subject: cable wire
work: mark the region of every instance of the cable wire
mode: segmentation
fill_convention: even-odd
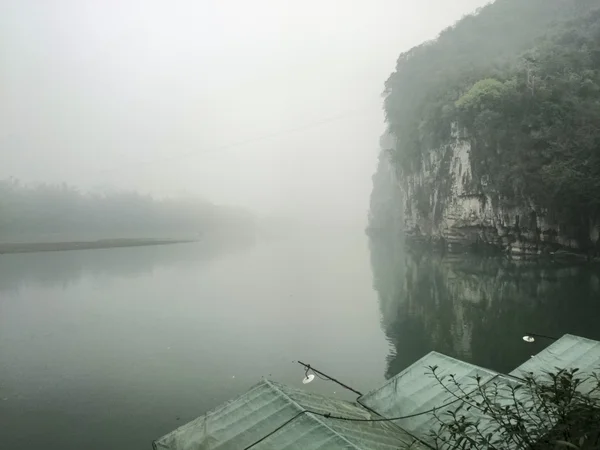
[[[321,413],[316,411],[306,410],[301,411],[297,414],[269,433],[243,449],[248,450],[260,443],[280,430],[297,418],[304,414],[310,414],[328,419],[345,421],[350,422],[367,422],[371,423],[380,422],[389,422],[417,417],[423,415],[432,413],[464,399],[471,394],[467,394],[461,397],[457,397],[446,403],[424,411],[407,415],[388,418],[383,417],[374,419],[363,419],[339,416],[332,415],[331,413]],[[299,361],[295,361],[305,367],[305,378],[310,370],[312,372],[321,379],[334,382],[347,389],[362,396],[360,392],[348,386],[320,371],[311,367],[311,365]],[[381,415],[359,402],[357,403],[368,411],[379,415]]]
[[[331,413],[323,413],[307,410],[303,410],[265,436],[243,449],[248,450],[277,432],[301,415],[306,413],[329,419],[353,422],[388,422],[412,418],[431,413],[444,408],[469,397],[473,393],[467,393],[460,397],[455,395],[454,399],[441,405],[420,412],[407,415],[388,418],[383,417],[375,419],[362,419],[339,416],[332,415]],[[331,381],[355,393],[359,392],[350,387],[316,369],[312,368],[310,364],[307,364],[300,361],[295,361],[305,367],[305,376],[308,375],[309,370],[322,380]],[[367,410],[378,415],[381,415],[364,405],[358,400],[356,402]],[[508,375],[517,379],[521,378]],[[323,377],[319,375],[321,373]],[[361,397],[363,395],[359,393]]]
[[[387,422],[411,418],[431,413],[439,409],[442,409],[467,397],[468,395],[456,398],[451,401],[439,406],[437,406],[428,410],[403,416],[389,418],[367,419],[362,419],[338,416],[333,415],[330,413],[322,413],[314,411],[306,410],[301,411],[268,434],[264,436],[250,445],[244,448],[244,450],[248,450],[260,443],[280,430],[297,418],[303,414],[310,414],[328,419],[338,420],[352,422]]]
[[[365,107],[352,110],[346,112],[335,116],[332,116],[308,123],[302,126],[282,130],[230,143],[215,147],[209,150],[199,151],[194,150],[180,153],[175,155],[127,164],[114,168],[101,169],[98,173],[113,173],[133,167],[141,167],[151,165],[158,163],[172,161],[195,156],[217,152],[277,137],[296,132],[311,129],[322,125],[341,120],[348,117],[356,116],[374,108],[371,106]]]

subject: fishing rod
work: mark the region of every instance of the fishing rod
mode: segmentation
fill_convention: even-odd
[[[363,395],[360,391],[356,390],[349,386],[330,376],[314,368],[309,364],[304,363],[300,361],[296,362],[305,367],[305,380],[309,379],[308,378],[308,372],[311,371],[325,378],[358,395],[359,397]],[[313,381],[311,380],[306,382]]]
[[[535,341],[535,337],[537,337],[554,341],[558,340],[558,338],[556,337],[533,333],[526,333],[522,338],[525,342],[529,343],[533,343]]]

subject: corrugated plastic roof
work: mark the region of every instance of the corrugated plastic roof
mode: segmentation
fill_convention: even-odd
[[[267,435],[303,410],[307,410],[358,419],[372,419],[378,417],[356,404],[310,393],[279,384],[269,380],[264,380],[241,396],[186,424],[154,442],[155,449],[184,450],[220,450],[224,449],[241,450]],[[253,450],[277,449],[296,450],[342,449],[391,450],[424,447],[415,443],[411,436],[393,423],[383,422],[355,422],[330,419],[306,413],[301,415],[255,446]]]
[[[475,378],[479,376],[480,382],[493,388],[497,385],[503,389],[520,382],[518,378],[525,372],[541,373],[556,368],[578,368],[585,374],[600,370],[600,342],[566,334],[547,348],[514,370],[506,376],[433,351],[388,381],[381,387],[363,396],[355,403],[326,397],[265,380],[256,385],[247,392],[155,441],[153,446],[158,450],[241,450],[261,439],[291,419],[292,421],[252,448],[254,450],[279,449],[292,450],[393,450],[407,448],[424,449],[424,445],[411,436],[415,436],[434,445],[430,432],[437,428],[437,419],[430,413],[391,422],[359,422],[338,420],[307,413],[297,416],[302,410],[355,419],[374,419],[406,416],[430,411],[435,407],[438,414],[457,408],[467,392],[474,403],[482,400],[475,392],[477,386]],[[481,421],[484,427],[489,419],[475,408],[460,412]],[[431,375],[431,366],[437,366],[436,374],[445,381],[443,385]],[[497,400],[501,407],[504,401],[512,402],[509,396],[502,396]],[[529,409],[531,400],[522,396],[523,406]],[[453,376],[461,391],[447,378],[449,374]]]
[[[470,397],[470,403],[476,404],[482,400],[481,396],[475,392],[477,385],[474,377],[479,376],[484,389],[497,387],[499,394],[494,400],[501,406],[513,404],[510,387],[523,382],[518,378],[525,372],[541,373],[557,368],[579,368],[580,373],[600,372],[600,342],[571,335],[566,335],[507,375],[503,375],[435,352],[430,353],[391,379],[380,388],[359,398],[359,402],[385,417],[407,416],[436,408],[437,415],[443,415],[445,411],[453,410],[459,406],[467,392]],[[395,421],[405,430],[433,445],[433,440],[429,432],[438,428],[438,422],[432,413]],[[491,419],[476,408],[462,408],[461,414],[479,421],[482,427],[486,428]],[[514,394],[525,408],[533,408],[532,398],[527,394],[527,390],[519,390]],[[451,380],[445,379],[443,387],[432,375],[430,367],[437,366],[436,373],[440,379],[452,374],[457,384],[464,390],[460,392]],[[592,385],[584,382],[582,389]],[[453,393],[444,388],[450,388]]]
[[[558,367],[562,369],[577,368],[584,373],[590,373],[600,371],[600,342],[573,335],[567,334],[562,337],[515,369],[510,374],[517,376],[530,372],[537,373],[554,370]]]
[[[497,373],[447,356],[436,352],[431,352],[391,379],[380,388],[365,395],[359,399],[360,402],[385,417],[396,417],[409,415],[426,411],[448,405],[447,407],[436,411],[440,413],[450,408],[455,409],[459,404],[457,397],[464,396],[447,379],[443,384],[455,392],[456,396],[444,388],[431,374],[430,366],[437,366],[436,374],[440,377],[445,377],[452,374],[457,382],[462,388],[472,392],[476,386],[475,376],[480,375],[482,384],[496,378]],[[438,425],[433,414],[424,414],[416,417],[399,420],[396,423],[409,432],[427,441],[427,434]]]
[[[559,369],[579,369],[579,374],[583,377],[588,376],[595,372],[600,374],[600,342],[573,335],[566,334],[546,348],[512,371],[510,374],[518,377],[531,372],[537,375],[547,372]],[[579,388],[581,392],[590,391],[596,385],[594,381],[588,378]]]

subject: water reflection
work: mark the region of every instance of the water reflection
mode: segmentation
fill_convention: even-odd
[[[306,386],[301,383],[304,372],[295,360],[300,359],[338,377],[363,392],[382,384],[388,347],[378,322],[379,316],[364,235],[356,233],[299,234],[287,239],[259,239],[247,249],[238,244],[209,246],[205,243],[190,245],[0,256],[0,448],[61,450],[71,448],[128,450],[149,448],[151,441],[246,390],[263,376],[325,395],[348,398],[336,385],[318,380]]]
[[[177,269],[194,268],[236,251],[255,245],[254,239],[246,237],[216,239],[193,243],[142,247],[89,250],[0,255],[0,292],[17,290],[24,287],[66,288],[88,275],[128,278],[149,274],[161,267],[172,267]]]
[[[521,338],[526,331],[555,336],[571,333],[600,340],[600,328],[596,325],[600,312],[600,278],[597,266],[564,267],[516,264],[499,258],[485,258],[469,255],[437,255],[417,249],[405,249],[399,244],[374,238],[369,241],[375,288],[378,293],[382,318],[382,326],[393,349],[387,360],[386,378],[393,376],[428,352],[434,350],[503,372],[508,372],[548,344],[541,339],[532,344],[525,344]]]

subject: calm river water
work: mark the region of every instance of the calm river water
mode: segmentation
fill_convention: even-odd
[[[294,360],[303,360],[360,390],[368,391],[433,349],[502,371],[508,371],[548,343],[525,344],[520,337],[527,331],[557,336],[569,332],[600,339],[600,280],[597,268],[561,268],[511,265],[499,260],[434,256],[405,251],[393,242],[370,242],[360,229],[315,232],[283,239],[220,245],[204,243],[169,246],[0,256],[0,447],[9,449],[151,449],[151,441],[250,387],[263,376],[328,395],[352,399],[336,385],[319,380],[303,387],[303,370]]]

